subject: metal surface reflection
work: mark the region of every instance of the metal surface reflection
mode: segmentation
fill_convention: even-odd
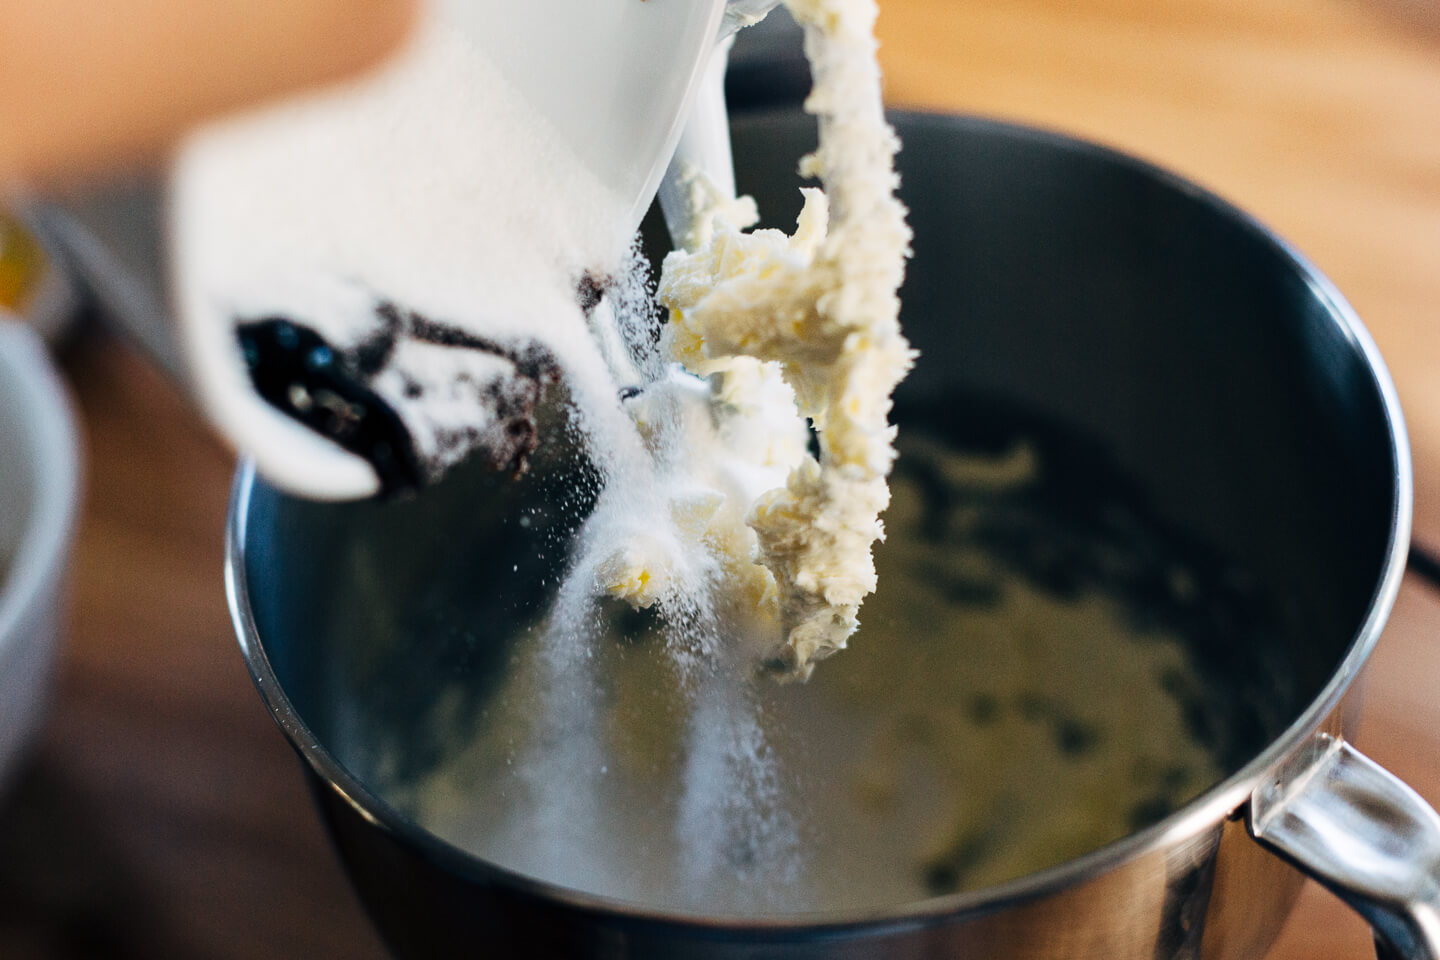
[[[476,562],[486,562],[487,520],[469,489],[423,496],[404,517],[368,507],[329,508],[284,501],[243,470],[236,487],[228,576],[237,628],[259,690],[306,762],[341,854],[385,938],[400,956],[672,957],[917,958],[1254,958],[1265,952],[1300,888],[1301,874],[1250,838],[1244,819],[1252,794],[1313,745],[1315,732],[1344,733],[1347,693],[1379,636],[1402,573],[1411,505],[1408,449],[1393,389],[1367,334],[1330,285],[1270,234],[1213,197],[1136,161],[1052,135],[980,121],[901,115],[905,198],[914,212],[916,258],[905,291],[905,327],[924,357],[899,399],[903,405],[939,404],[957,381],[975,391],[1014,398],[1101,438],[1163,516],[1252,572],[1303,628],[1257,639],[1283,667],[1294,692],[1284,730],[1235,764],[1223,781],[1157,823],[1064,864],[1008,883],[883,909],[798,916],[716,916],[660,910],[554,886],[464,854],[403,817],[334,754],[326,718],[394,707],[374,694],[406,682],[412,699],[445,670],[466,669],[463,644],[426,648],[413,677],[375,673],[373,653],[411,642],[395,621],[366,616],[365,596],[339,582],[325,552],[339,532],[390,537],[380,588],[420,612],[436,598],[423,572],[441,536],[474,544]],[[736,129],[739,183],[781,224],[798,206],[792,160],[814,142],[807,119],[794,113],[746,117]],[[372,671],[348,701],[337,670],[316,653],[337,637],[327,593],[350,607],[344,634]],[[1302,791],[1283,794],[1280,808],[1294,812],[1319,801]],[[442,746],[420,739],[417,756]]]

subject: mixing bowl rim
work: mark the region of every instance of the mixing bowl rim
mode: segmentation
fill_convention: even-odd
[[[27,514],[6,571],[0,571],[0,674],[12,655],[18,655],[21,633],[63,568],[76,525],[82,469],[77,422],[65,387],[50,360],[40,336],[26,325],[0,312],[0,366],[4,367],[15,390],[5,392],[25,416],[20,434],[32,491],[26,506]]]
[[[478,877],[570,908],[640,923],[694,928],[733,937],[824,931],[893,929],[983,912],[1047,896],[1084,883],[1147,854],[1167,850],[1214,827],[1240,812],[1255,789],[1329,717],[1373,650],[1399,590],[1409,544],[1413,495],[1409,446],[1396,390],[1374,341],[1350,305],[1328,279],[1290,245],[1250,215],[1210,191],[1152,163],[1107,146],[1059,132],[980,117],[911,112],[891,115],[903,123],[1001,135],[1089,156],[1122,167],[1194,199],[1266,243],[1309,287],[1314,298],[1364,361],[1387,424],[1394,499],[1383,562],[1364,620],[1325,685],[1287,729],[1242,767],[1157,823],[1059,865],[1001,884],[883,908],[776,915],[706,915],[668,911],[561,886],[494,864],[454,847],[404,816],[349,773],[310,731],[279,684],[249,607],[245,563],[245,541],[250,498],[256,478],[254,463],[242,460],[234,480],[227,530],[225,577],[227,596],[239,642],[256,687],[275,720],[312,772],[364,820],[409,845],[427,858],[463,876]],[[794,110],[748,113],[746,121],[769,114],[794,114]]]

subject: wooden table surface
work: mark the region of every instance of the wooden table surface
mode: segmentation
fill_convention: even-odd
[[[88,492],[75,569],[71,623],[52,712],[31,761],[0,807],[0,957],[10,960],[73,958],[378,958],[383,955],[327,847],[289,750],[250,686],[230,631],[220,583],[222,523],[232,461],[167,385],[122,344],[90,331],[64,357],[87,424]],[[1180,171],[1250,209],[1305,251],[1350,297],[1391,363],[1409,419],[1416,455],[1417,533],[1440,546],[1440,292],[1440,11],[1431,0],[884,0],[881,24],[889,97],[895,104],[967,111],[1033,122],[1117,145]],[[1374,663],[1360,745],[1434,801],[1440,801],[1440,645],[1433,643],[1440,593],[1411,577]],[[1371,956],[1366,928],[1331,896],[1311,887],[1271,957],[1360,958]]]

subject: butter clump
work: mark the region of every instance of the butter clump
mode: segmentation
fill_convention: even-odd
[[[666,257],[657,296],[670,313],[664,346],[688,371],[711,378],[717,432],[724,434],[735,416],[778,424],[808,417],[819,438],[819,458],[788,441],[757,456],[787,470],[785,481],[754,498],[744,520],[755,536],[753,553],[730,561],[764,569],[769,579],[750,572],[747,580],[771,583],[784,636],[777,660],[793,677],[807,677],[814,662],[842,648],[857,627],[860,603],[877,586],[871,548],[884,534],[879,515],[890,502],[886,479],[894,459],[891,393],[913,364],[914,354],[899,329],[899,291],[911,237],[893,163],[899,143],[884,117],[873,27],[877,11],[874,0],[785,0],[804,32],[815,83],[805,109],[819,118],[819,148],[801,161],[801,172],[819,178],[824,188],[804,190],[804,205],[793,236],[774,230],[743,232],[757,220],[753,202],[723,196],[697,174],[690,185],[699,213],[689,246]]]

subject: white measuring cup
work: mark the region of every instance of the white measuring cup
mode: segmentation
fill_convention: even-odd
[[[628,200],[628,217],[615,225],[623,240],[633,234],[655,195],[701,89],[709,88],[697,125],[704,132],[686,137],[693,163],[729,182],[729,147],[723,107],[723,59],[712,67],[717,50],[735,29],[759,19],[775,0],[688,0],[680,3],[633,0],[552,0],[518,3],[495,0],[433,0],[427,14],[463,32],[607,190]],[[194,309],[195,297],[185,291],[183,250],[179,256],[176,311],[186,342],[191,385],[210,416],[236,447],[254,458],[266,477],[295,493],[318,499],[355,499],[379,493],[383,482],[370,462],[274,408],[256,392],[240,360],[234,325],[218,322],[214,311]],[[336,164],[364,160],[337,155]]]

